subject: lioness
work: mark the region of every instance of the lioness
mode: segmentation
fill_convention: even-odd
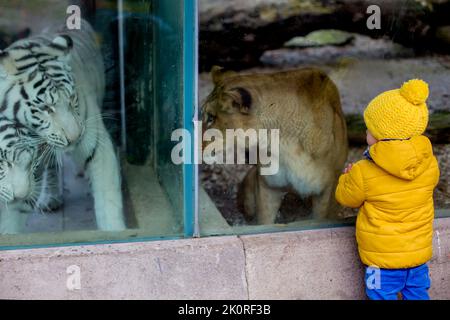
[[[221,67],[214,67],[211,73],[215,88],[207,98],[202,108],[204,130],[213,128],[221,131],[226,138],[225,129],[280,129],[279,170],[275,175],[264,176],[260,174],[261,164],[256,165],[248,174],[242,183],[238,197],[243,203],[244,213],[248,219],[256,218],[257,224],[270,224],[274,223],[284,196],[287,192],[293,192],[303,197],[312,197],[314,217],[322,219],[335,217],[337,210],[335,206],[334,193],[337,179],[347,159],[348,147],[346,125],[341,106],[339,93],[334,83],[324,72],[312,68],[268,74],[254,74],[242,75],[232,72],[225,72]]]

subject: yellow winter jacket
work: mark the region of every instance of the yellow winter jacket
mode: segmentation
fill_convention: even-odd
[[[418,136],[409,140],[381,141],[370,147],[370,156],[372,160],[362,160],[355,164],[349,173],[341,176],[336,192],[336,200],[345,207],[360,208],[357,220],[356,229],[356,235],[360,257],[364,265],[388,269],[400,269],[416,267],[429,261],[432,256],[432,243],[434,214],[433,193],[439,179],[439,169],[437,161],[433,154],[431,142],[424,136]]]

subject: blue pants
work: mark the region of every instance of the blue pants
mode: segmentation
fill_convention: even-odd
[[[365,284],[366,282],[366,293],[370,300],[398,300],[398,293],[402,294],[404,300],[430,300],[428,292],[431,285],[428,266],[426,264],[415,268],[407,269],[378,269],[370,267],[366,269]]]

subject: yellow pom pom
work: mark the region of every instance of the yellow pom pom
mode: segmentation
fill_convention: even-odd
[[[424,104],[427,100],[429,96],[429,89],[428,85],[425,81],[417,79],[413,79],[403,84],[402,88],[400,90],[401,95],[411,103],[415,105],[420,105]]]

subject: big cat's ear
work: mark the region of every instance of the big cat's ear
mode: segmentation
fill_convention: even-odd
[[[15,74],[17,71],[14,60],[7,51],[4,51],[0,50],[0,78],[4,78],[5,77],[9,74]]]
[[[73,47],[73,41],[71,37],[67,35],[58,35],[52,42],[52,43],[54,46],[54,47],[66,52],[67,54]]]
[[[228,92],[227,90],[227,95],[231,97],[232,101],[232,107],[238,109],[240,113],[247,115],[250,114],[252,107],[253,102],[253,98],[249,90],[245,88],[241,87],[231,88]]]
[[[66,61],[70,59],[70,53],[73,47],[73,41],[71,37],[67,35],[59,35],[54,39],[50,45],[50,46],[54,51],[55,49],[55,55],[59,56],[61,60],[62,60]]]
[[[211,70],[211,76],[214,84],[216,85],[225,80],[227,78],[236,75],[236,73],[232,71],[226,71],[223,67],[217,66],[213,66]]]
[[[219,66],[213,66],[211,70],[211,76],[214,83],[214,84],[218,84],[221,80],[224,68],[223,68]]]

